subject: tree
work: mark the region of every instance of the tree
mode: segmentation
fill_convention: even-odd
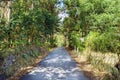
[[[111,0],[74,0],[76,1],[70,0],[64,0],[64,2],[66,5],[67,13],[69,14],[69,18],[68,16],[64,21],[64,30],[68,35],[68,40],[69,38],[70,42],[74,42],[75,41],[71,41],[71,35],[73,35],[73,31],[75,33],[74,36],[77,36],[77,33],[80,33],[80,36],[78,36],[79,38],[82,37],[86,37],[89,33],[91,31],[96,31],[101,33],[101,34],[105,32],[109,32],[111,30],[116,30],[114,29],[118,30],[119,28],[120,16],[119,12],[120,14],[119,4],[120,6],[119,0],[113,0],[115,1]],[[118,32],[120,31],[115,31]]]
[[[2,1],[1,4],[3,6],[1,12],[2,12],[1,19],[0,27],[1,27],[0,33],[1,41],[0,41],[3,46],[2,42],[3,43],[6,42],[6,47],[14,47],[20,44],[24,44],[22,45],[33,43],[37,41],[35,40],[39,40],[40,41],[44,38],[43,42],[51,43],[53,43],[49,41],[53,41],[53,35],[56,30],[56,28],[58,24],[58,18],[55,5],[57,1],[55,0],[50,1],[48,0],[34,0],[36,1],[30,0],[13,0],[15,1],[9,0],[11,1]],[[8,24],[9,22],[9,27],[5,27],[4,22]],[[6,8],[7,9],[9,10],[9,14],[6,9],[6,12],[4,12]],[[4,16],[6,20],[7,18],[7,21],[2,19]],[[3,2],[4,4],[4,5],[2,4]],[[7,7],[10,6],[10,8]],[[12,14],[11,12],[12,9]],[[10,18],[11,16],[11,20]]]
[[[1,20],[3,17],[6,21],[7,26],[10,22],[10,19],[12,11],[12,0],[4,0],[2,1],[1,2]]]

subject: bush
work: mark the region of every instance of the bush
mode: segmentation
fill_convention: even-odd
[[[70,40],[69,41],[70,47],[77,48],[79,50],[83,50],[84,49],[84,45],[82,41],[80,40],[81,36],[81,33],[80,32],[76,32],[74,31],[70,33]]]
[[[106,52],[110,52],[119,53],[120,52],[119,47],[120,49],[120,37],[117,33],[111,32],[107,31],[109,32],[106,32],[101,34],[97,32],[90,32],[88,36],[86,38],[85,45],[86,47],[90,47],[90,49],[97,51]]]
[[[65,44],[65,39],[64,35],[60,34],[62,33],[57,33],[54,35],[54,39],[55,41],[54,42],[55,46],[64,46]]]

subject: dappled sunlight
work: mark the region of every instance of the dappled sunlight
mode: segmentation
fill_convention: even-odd
[[[70,70],[64,70],[64,69],[60,67],[54,68],[56,67],[38,67],[34,68],[28,75],[31,76],[39,75],[39,77],[44,77],[46,79],[51,79],[56,78],[56,80],[63,79],[64,77],[64,79],[68,77],[69,76],[73,77],[77,77],[81,75],[82,76],[84,75],[78,71],[80,70],[77,68],[73,68]]]
[[[63,47],[60,47],[56,49],[47,56],[41,61],[37,67],[33,68],[31,72],[22,77],[20,80],[44,80],[48,79],[49,80],[72,80],[70,79],[75,80],[81,80],[79,79],[85,80],[89,80],[88,78],[84,76],[84,75],[78,68],[76,62],[72,59],[68,53]]]
[[[0,80],[89,80],[87,75],[85,74],[89,74],[91,78],[91,75],[96,78],[95,80],[119,80],[120,78],[120,20],[120,0],[0,0]],[[94,78],[90,79],[90,80],[94,80]],[[68,51],[65,50],[68,49]],[[101,72],[106,72],[104,73]]]
[[[55,62],[53,63],[57,62],[55,63],[62,62],[70,61],[72,60],[68,58],[64,59],[60,59],[60,57],[57,57],[53,59],[49,59],[43,62],[51,63]]]

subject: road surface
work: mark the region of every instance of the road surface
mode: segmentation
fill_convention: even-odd
[[[84,76],[83,72],[78,69],[77,64],[71,57],[67,51],[62,47],[58,47],[60,48],[57,48],[53,51],[39,63],[37,67],[36,67],[30,72],[26,74],[21,78],[19,79],[22,80],[89,80],[88,78]]]

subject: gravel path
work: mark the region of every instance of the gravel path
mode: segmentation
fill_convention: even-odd
[[[77,66],[77,63],[73,60],[69,54],[63,47],[58,47],[60,48],[57,48],[53,51],[45,58],[39,63],[37,67],[36,67],[29,73],[23,76],[20,80],[90,80],[87,77],[86,78],[81,70],[80,72]]]

